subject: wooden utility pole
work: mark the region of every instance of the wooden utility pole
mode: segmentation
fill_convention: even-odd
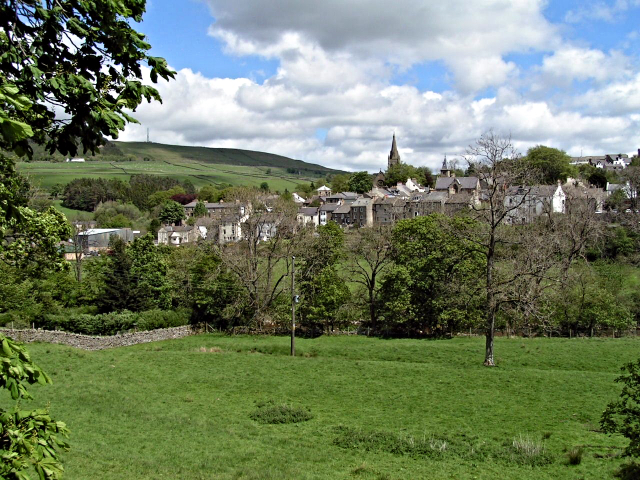
[[[295,256],[292,256],[291,286],[292,315],[291,338],[291,356],[295,356],[295,305],[296,301],[294,291],[295,293]]]

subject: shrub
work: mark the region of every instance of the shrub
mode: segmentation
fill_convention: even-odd
[[[314,417],[308,409],[285,404],[278,404],[272,401],[259,403],[256,410],[250,414],[250,418],[255,421],[262,424],[278,424],[297,423],[310,420]]]
[[[627,456],[632,456],[636,457],[640,456],[640,358],[638,361],[629,363],[622,367],[623,374],[614,381],[624,384],[620,395],[620,399],[609,403],[602,415],[600,422],[603,432],[611,434],[618,433],[629,439],[630,442],[623,453]]]
[[[116,313],[116,312],[95,315],[80,313],[52,314],[44,315],[42,321],[37,325],[41,328],[52,330],[57,329],[75,333],[90,335],[111,335],[132,330],[151,330],[186,325],[189,321],[189,312],[185,310],[168,311],[158,310],[150,310],[137,313],[126,311]]]

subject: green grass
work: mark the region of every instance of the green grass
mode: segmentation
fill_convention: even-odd
[[[298,184],[313,181],[318,177],[297,177],[287,174],[285,170],[271,167],[271,174],[266,173],[268,167],[260,167],[212,164],[200,164],[184,160],[175,160],[174,163],[134,161],[130,162],[114,162],[94,161],[82,163],[73,163],[33,162],[17,164],[19,172],[25,175],[35,184],[46,190],[58,183],[65,184],[74,179],[82,177],[95,178],[115,178],[126,181],[134,174],[143,174],[167,176],[183,181],[188,179],[197,187],[208,185],[230,184],[234,185],[257,186],[266,181],[272,191],[294,190]]]
[[[133,174],[144,174],[168,176],[183,181],[189,179],[196,187],[225,184],[252,186],[257,186],[266,181],[272,191],[294,190],[298,184],[313,181],[339,171],[273,154],[245,150],[192,147],[133,142],[111,142],[116,148],[117,155],[104,156],[100,155],[83,163],[38,161],[18,163],[18,170],[31,179],[32,183],[46,189],[58,183],[65,184],[78,177],[101,178],[116,178],[127,181]],[[300,174],[289,174],[286,168],[296,168]]]
[[[33,387],[37,406],[49,402],[56,418],[66,421],[72,433],[72,450],[64,455],[66,478],[135,479],[355,479],[596,479],[609,478],[623,462],[618,456],[626,441],[597,432],[599,417],[606,404],[619,393],[614,381],[622,364],[638,357],[640,341],[636,339],[496,339],[497,369],[482,368],[483,338],[458,338],[451,340],[386,340],[352,336],[297,339],[297,358],[290,358],[288,338],[204,335],[183,339],[97,352],[85,352],[57,345],[35,344],[28,346],[33,356],[54,379],[54,386]],[[261,405],[287,405],[310,412],[314,417],[300,423],[262,424],[250,418]],[[583,454],[578,465],[569,465],[567,452],[580,448]]]

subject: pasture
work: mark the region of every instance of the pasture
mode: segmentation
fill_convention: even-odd
[[[286,337],[235,337],[210,334],[93,353],[45,343],[28,345],[33,357],[54,379],[53,386],[33,387],[34,406],[50,402],[53,416],[67,422],[72,434],[70,452],[63,454],[67,479],[141,479],[515,479],[608,479],[624,461],[618,456],[626,441],[597,432],[599,417],[607,402],[618,396],[619,386],[613,382],[622,364],[638,358],[639,339],[545,339],[499,338],[496,343],[497,368],[482,367],[484,339],[475,337],[436,341],[403,339],[387,340],[352,336],[297,339],[297,358],[288,357],[289,341]],[[313,418],[299,423],[265,424],[258,421],[262,405],[285,405],[310,412]],[[578,447],[584,451],[580,465],[569,465],[567,452]]]
[[[295,190],[297,185],[319,179],[316,177],[289,175],[284,168],[261,166],[247,166],[206,163],[180,158],[180,159],[157,161],[148,161],[140,160],[119,162],[99,161],[88,161],[83,163],[65,162],[21,162],[17,164],[18,171],[29,178],[32,184],[49,191],[54,184],[65,184],[74,179],[82,177],[93,178],[116,178],[127,182],[132,175],[141,174],[167,176],[182,181],[189,180],[197,187],[226,184],[258,187],[261,183],[266,181],[272,191]]]

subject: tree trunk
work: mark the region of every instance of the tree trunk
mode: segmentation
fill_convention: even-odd
[[[494,263],[495,241],[494,231],[492,231],[490,235],[489,247],[487,253],[486,287],[487,289],[487,314],[486,337],[485,358],[484,365],[492,367],[495,366],[494,359],[494,345],[495,323],[496,310],[493,286],[493,271]]]

